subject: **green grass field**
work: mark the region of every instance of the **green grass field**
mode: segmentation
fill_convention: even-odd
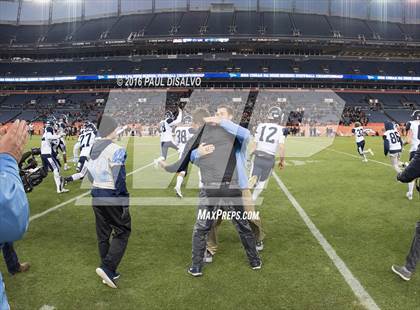
[[[184,206],[174,197],[172,176],[146,166],[159,154],[158,143],[155,138],[135,138],[128,142],[129,157],[126,171],[142,168],[127,179],[132,197],[171,197],[170,201],[177,202],[178,206],[136,205],[131,207],[133,229],[126,255],[119,269],[122,275],[117,291],[103,285],[95,273],[98,259],[93,212],[89,206],[76,204],[74,200],[53,211],[31,221],[29,229],[23,240],[16,243],[16,249],[22,261],[31,261],[32,267],[29,273],[11,277],[6,274],[5,264],[0,264],[12,309],[39,309],[45,305],[59,309],[198,309],[364,309],[362,304],[296,211],[291,202],[273,178],[263,195],[264,203],[258,207],[267,233],[263,254],[263,269],[259,272],[249,268],[237,235],[231,223],[223,223],[220,233],[220,249],[212,264],[206,265],[202,278],[193,278],[186,273],[191,257],[191,236],[195,215],[195,208],[192,204]],[[287,188],[364,288],[381,309],[418,309],[420,302],[420,277],[415,277],[409,282],[404,282],[391,273],[390,268],[392,263],[403,263],[410,245],[415,223],[418,219],[420,202],[417,194],[412,202],[405,198],[407,186],[396,181],[394,169],[387,165],[390,161],[382,155],[382,138],[367,138],[367,144],[375,153],[374,160],[364,164],[356,155],[354,138],[336,138],[329,148],[305,158],[288,158],[285,171],[275,171]],[[57,195],[51,174],[29,197],[32,217],[87,192],[79,183],[69,184],[70,193]],[[197,196],[195,172],[191,172],[184,196],[193,198]],[[40,143],[36,136],[31,142],[32,147]],[[69,154],[75,141],[68,140]]]

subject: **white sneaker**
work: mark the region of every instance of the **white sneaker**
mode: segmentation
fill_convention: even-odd
[[[206,249],[205,254],[203,259],[204,263],[212,263],[213,259],[213,255]]]
[[[257,176],[254,176],[250,177],[248,181],[248,185],[249,189],[253,189],[255,186],[258,180],[258,177]]]
[[[368,158],[367,160],[366,158],[361,161],[363,162],[368,162]]]
[[[57,190],[58,195],[59,194],[61,193],[65,193],[69,192],[69,189],[64,189],[64,188],[60,190]]]
[[[157,169],[159,168],[159,162],[164,160],[165,159],[161,156],[159,157],[153,161],[154,165],[154,168]]]
[[[367,151],[373,156],[374,156],[374,155],[373,151],[369,148]]]
[[[69,170],[69,168],[67,164],[64,164],[64,169],[65,171]]]
[[[183,198],[183,196],[180,188],[174,187],[174,188],[176,194],[179,198]]]
[[[263,251],[264,248],[263,241],[257,241],[256,244],[256,248],[258,252]]]
[[[407,192],[406,195],[407,199],[411,201],[413,199],[413,195],[409,192]]]

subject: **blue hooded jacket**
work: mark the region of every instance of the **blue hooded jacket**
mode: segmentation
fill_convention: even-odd
[[[27,229],[29,221],[29,207],[26,195],[20,178],[17,164],[14,158],[7,154],[0,154],[0,237],[0,248],[2,243],[15,241],[21,239]],[[0,275],[0,309],[9,309],[8,303],[1,274]]]

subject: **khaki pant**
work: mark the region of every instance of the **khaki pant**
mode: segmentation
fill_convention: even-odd
[[[207,249],[214,255],[217,251],[218,246],[217,233],[219,227],[223,219],[219,218],[219,219],[215,220],[208,235],[207,244]],[[262,225],[261,218],[255,220],[250,220],[249,223],[254,234],[257,242],[263,241],[265,234]],[[244,211],[251,212],[255,212],[255,205],[252,199],[251,191],[248,189],[242,191],[242,196],[244,207]]]

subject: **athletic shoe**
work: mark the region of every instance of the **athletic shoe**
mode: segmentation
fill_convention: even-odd
[[[70,191],[67,189],[63,189],[65,188],[61,189],[62,190],[56,192],[59,194],[62,193],[66,193]]]
[[[257,251],[263,251],[264,248],[263,241],[257,241],[256,243],[256,247]]]
[[[374,156],[374,155],[373,151],[369,148],[367,151],[373,156]]]
[[[407,199],[411,201],[413,199],[413,195],[409,192],[407,192],[406,195]]]
[[[105,268],[97,268],[96,270],[96,274],[100,277],[101,277],[105,284],[112,288],[116,289],[117,287],[113,279],[115,275],[114,273],[110,271]]]
[[[210,251],[206,250],[205,253],[203,260],[206,263],[212,263],[213,259],[213,255]]]
[[[154,165],[154,168],[157,169],[159,168],[159,162],[164,160],[165,159],[161,156],[159,157],[153,161]]]
[[[188,273],[194,277],[198,277],[203,275],[201,268],[202,267],[190,267],[187,271]]]
[[[9,274],[14,275],[18,273],[23,273],[29,271],[29,270],[31,266],[29,262],[23,262],[25,263],[20,263],[18,268],[17,271]]]
[[[253,176],[249,178],[248,183],[248,187],[249,189],[253,189],[255,186],[258,180],[258,177],[257,176]]]
[[[69,170],[69,168],[67,164],[64,164],[64,169],[65,171]]]
[[[362,162],[368,162],[368,159],[363,159]]]
[[[411,279],[412,273],[413,272],[408,271],[406,267],[404,266],[391,265],[393,266],[391,268],[393,272],[403,279],[403,280],[408,281]]]
[[[177,196],[177,197],[182,198],[183,198],[183,196],[180,188],[174,187],[175,192]]]
[[[257,261],[259,262],[251,263],[251,268],[254,270],[260,270],[262,267],[262,262],[261,260]]]
[[[117,272],[113,275],[115,276],[112,278],[114,282],[118,280],[119,279],[121,275]],[[102,279],[102,283],[106,285],[107,283],[103,280]]]

